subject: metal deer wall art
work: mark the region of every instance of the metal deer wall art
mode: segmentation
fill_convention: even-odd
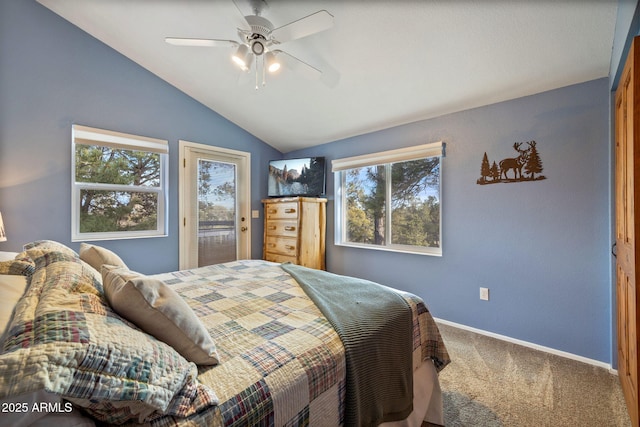
[[[516,157],[506,158],[498,162],[494,161],[491,164],[485,151],[481,165],[480,177],[476,183],[481,185],[497,183],[508,183],[528,181],[534,181],[546,179],[541,173],[543,170],[542,161],[538,152],[535,141],[519,142],[514,143],[513,148],[518,154]]]

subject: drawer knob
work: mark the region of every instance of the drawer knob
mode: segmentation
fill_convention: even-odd
[[[295,226],[285,226],[284,230],[285,229],[287,231],[295,231],[296,227],[295,229]]]
[[[286,247],[285,245],[286,249],[290,250],[294,250],[295,248],[295,246],[291,245],[286,245]]]
[[[276,226],[273,226],[273,225],[269,227],[269,230],[275,230],[276,228]]]
[[[297,211],[293,208],[287,208],[286,210],[285,208],[285,213],[294,213]]]
[[[270,209],[269,212],[271,214],[276,214],[277,212],[277,210],[275,209]]]

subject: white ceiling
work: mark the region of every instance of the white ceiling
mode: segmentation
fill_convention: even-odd
[[[243,74],[229,61],[234,49],[225,47],[178,47],[165,43],[164,37],[188,37],[238,40],[237,29],[244,21],[232,0],[37,0],[42,4],[229,120],[282,152],[286,152],[415,121],[502,101],[607,76],[609,71],[617,9],[617,0],[382,0],[314,1],[268,0],[269,8],[262,14],[278,27],[324,8],[334,16],[334,26],[328,30],[280,45],[281,49],[324,71],[323,80],[311,80],[299,72],[284,68],[275,76],[267,75],[267,85],[255,91],[255,74]],[[246,0],[236,0],[245,14],[251,13]]]

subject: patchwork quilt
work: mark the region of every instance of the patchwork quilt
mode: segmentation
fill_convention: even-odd
[[[225,426],[265,425],[286,426],[299,425],[330,426],[343,425],[345,410],[345,349],[337,333],[295,280],[277,264],[256,260],[244,260],[196,269],[152,276],[169,284],[182,295],[208,327],[217,347],[221,360],[220,365],[200,370],[199,380],[213,388],[221,403],[215,410],[216,425]],[[413,366],[416,370],[425,360],[432,360],[439,371],[450,361],[436,325],[422,300],[411,294],[400,292],[411,308],[413,315]],[[180,420],[158,420],[158,425],[179,425]]]
[[[202,321],[215,342],[220,360],[219,365],[199,367],[183,358],[170,346],[145,333],[113,311],[104,297],[100,275],[72,250],[54,242],[43,241],[28,245],[20,258],[21,265],[0,265],[0,271],[18,270],[29,277],[27,291],[16,307],[8,329],[0,340],[0,399],[44,390],[73,403],[82,411],[107,424],[164,426],[343,425],[345,413],[345,350],[338,334],[293,278],[277,264],[264,261],[248,260],[151,276],[163,281],[179,293]],[[450,361],[436,326],[422,300],[410,294],[401,293],[411,308],[413,316],[413,368],[418,368],[425,360],[432,360],[439,371]]]
[[[27,289],[15,308],[13,316],[2,339],[0,359],[0,399],[44,391],[58,395],[79,406],[85,412],[106,423],[145,422],[168,416],[186,417],[218,403],[215,393],[197,380],[197,367],[180,356],[173,348],[143,332],[116,314],[107,303],[102,290],[101,276],[96,270],[82,261],[74,251],[55,242],[43,241],[26,246],[20,262],[31,265]]]

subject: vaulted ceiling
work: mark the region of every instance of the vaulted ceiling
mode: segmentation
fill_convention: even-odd
[[[395,0],[329,0],[319,1],[270,0],[260,14],[278,27],[324,9],[333,16],[333,25],[330,29],[281,44],[278,48],[323,72],[319,79],[299,69],[283,67],[276,75],[267,74],[264,87],[261,72],[242,73],[230,60],[234,47],[189,47],[169,45],[165,37],[220,39],[239,41],[237,28],[247,26],[243,16],[252,14],[252,0],[144,0],[37,0],[43,5],[239,126],[282,152],[286,152],[390,127],[545,91],[606,76],[609,72],[617,9],[617,0]]]

